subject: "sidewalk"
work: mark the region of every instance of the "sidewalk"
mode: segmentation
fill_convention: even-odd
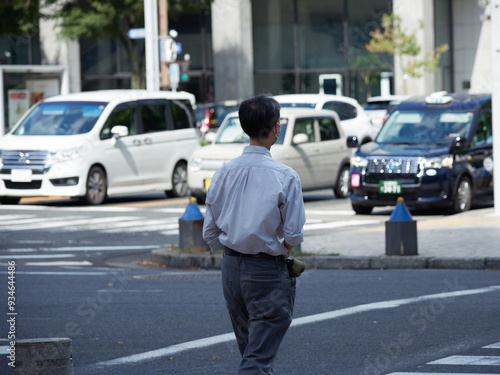
[[[302,252],[315,255],[297,257],[305,262],[309,269],[370,269],[393,268],[500,269],[500,215],[496,215],[493,208],[477,209],[460,214],[417,221],[417,237],[418,255],[408,256],[386,256],[385,224],[362,229],[358,227],[333,229],[327,233],[306,235],[301,248]],[[177,254],[162,250],[154,250],[151,255],[152,261],[174,268],[186,268],[197,267],[205,269],[220,269],[221,254],[209,255]]]

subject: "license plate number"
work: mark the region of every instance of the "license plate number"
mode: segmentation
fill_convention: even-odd
[[[14,182],[31,182],[32,180],[32,170],[30,169],[15,169],[11,170],[11,181]]]
[[[210,187],[211,179],[206,179],[204,180],[205,186],[205,191],[208,191],[209,185]]]
[[[383,181],[379,181],[379,193],[384,194],[401,194],[402,190],[401,181],[385,180]]]

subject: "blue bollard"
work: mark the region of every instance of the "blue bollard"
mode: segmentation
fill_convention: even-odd
[[[385,226],[386,230],[385,234],[386,240],[386,255],[418,255],[417,234],[417,226],[406,206],[402,197],[400,197],[396,206],[389,220],[385,222]]]
[[[185,212],[179,220],[179,246],[181,249],[196,248],[209,248],[202,236],[204,217],[199,208],[196,202],[196,198],[191,197],[190,202],[187,206]]]

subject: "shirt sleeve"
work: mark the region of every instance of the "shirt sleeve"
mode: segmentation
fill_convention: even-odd
[[[217,227],[215,223],[215,219],[212,210],[211,205],[207,203],[206,207],[206,211],[204,220],[203,231],[203,238],[210,248],[212,252],[219,250],[224,249],[224,245],[219,241],[219,237],[221,230]]]
[[[290,246],[296,246],[303,242],[304,236],[303,229],[306,219],[301,185],[299,177],[295,173],[293,173],[285,191],[285,203],[279,208],[283,219],[283,229],[284,239]]]

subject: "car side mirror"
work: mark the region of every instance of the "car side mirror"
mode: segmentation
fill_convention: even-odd
[[[346,142],[347,146],[350,148],[355,148],[359,146],[358,138],[355,136],[348,136]]]
[[[308,142],[309,138],[305,133],[299,133],[294,136],[292,140],[295,145],[299,145]]]
[[[116,125],[111,129],[111,133],[113,138],[117,138],[124,137],[129,135],[129,132],[127,127],[122,125]]]
[[[205,141],[208,143],[214,143],[214,142],[216,139],[216,133],[214,132],[209,132],[205,134]]]
[[[452,153],[456,150],[463,150],[467,148],[468,146],[468,144],[467,139],[464,138],[460,136],[457,136],[456,138],[452,140],[450,147],[450,153]]]

